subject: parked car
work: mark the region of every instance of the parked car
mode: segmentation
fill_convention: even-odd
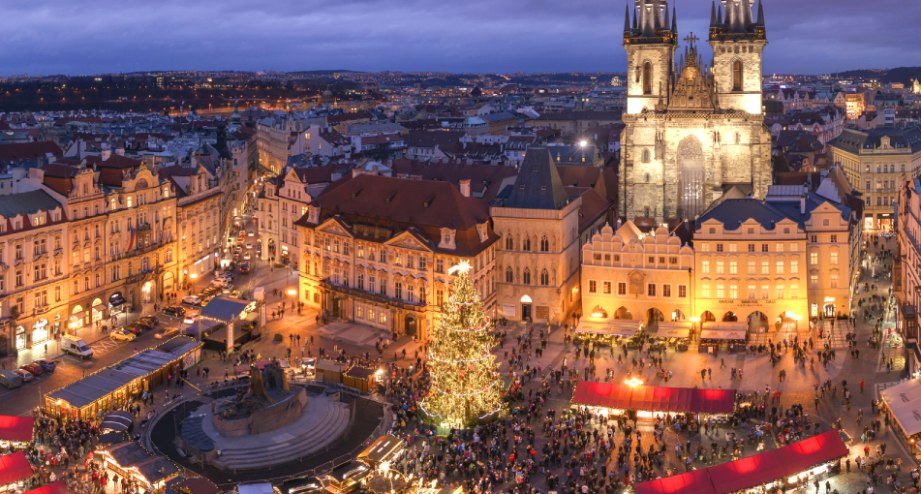
[[[183,320],[183,324],[188,326],[195,323],[197,319],[198,314],[187,314]]]
[[[83,358],[92,358],[94,353],[91,347],[82,339],[74,335],[64,335],[61,340],[61,349],[65,352]]]
[[[17,388],[21,386],[23,382],[21,376],[14,372],[6,370],[0,370],[0,385],[10,389]]]
[[[185,309],[180,306],[172,306],[164,309],[163,312],[168,315],[179,318],[183,317],[185,313]]]
[[[159,321],[156,316],[149,315],[139,318],[137,322],[142,324],[148,327],[148,329],[152,329],[158,325]]]
[[[146,330],[145,326],[137,324],[138,323],[133,323],[128,326],[125,329],[130,332],[137,336],[141,335]]]
[[[201,297],[193,295],[188,295],[182,299],[182,303],[186,305],[196,306],[200,305],[202,301]]]
[[[22,382],[26,383],[31,382],[34,378],[33,374],[23,369],[17,369],[13,371],[16,374],[22,379]]]
[[[245,261],[238,266],[238,270],[241,274],[245,274],[250,272],[251,271],[251,267],[250,262],[246,261]]]
[[[44,359],[39,359],[33,362],[40,365],[45,371],[45,372],[52,373],[56,370],[56,362],[50,359],[42,358]]]
[[[128,342],[136,340],[136,335],[128,329],[123,328],[119,328],[114,330],[110,334],[110,338],[115,341],[123,341]]]
[[[29,363],[22,366],[20,368],[32,374],[37,377],[44,374],[44,369],[40,365],[33,362],[34,363]]]

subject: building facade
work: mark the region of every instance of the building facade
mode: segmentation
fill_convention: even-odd
[[[867,130],[845,129],[841,135],[827,145],[831,162],[837,164],[842,168],[851,184],[864,195],[865,206],[864,213],[864,229],[869,230],[889,230],[893,229],[894,209],[901,185],[921,172],[921,129],[915,126],[907,127],[883,127]]]
[[[696,45],[697,38],[692,34],[686,38],[687,45],[676,74],[675,53],[678,42],[677,21],[673,10],[670,19],[667,1],[640,0],[626,15],[623,40],[628,59],[627,110],[622,117],[626,127],[622,135],[622,212],[629,219],[640,217],[655,218],[659,223],[668,218],[694,219],[731,186],[739,187],[758,198],[763,198],[771,181],[771,137],[763,125],[762,104],[762,56],[766,41],[763,10],[759,2],[757,18],[753,18],[752,0],[725,0],[720,9],[712,11],[709,41],[714,53],[713,68],[704,66]]]

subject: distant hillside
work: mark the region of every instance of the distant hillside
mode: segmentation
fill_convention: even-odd
[[[913,78],[917,78],[921,81],[921,67],[898,67],[900,68],[886,69],[856,70],[838,73],[833,75],[839,77],[852,78],[854,77],[868,79],[877,79],[884,83],[899,82],[909,84]]]

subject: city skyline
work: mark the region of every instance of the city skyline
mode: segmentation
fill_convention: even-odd
[[[620,45],[625,2],[618,0],[578,0],[561,5],[543,1],[534,6],[523,0],[506,0],[495,6],[484,0],[472,0],[463,4],[433,5],[416,0],[279,1],[256,3],[246,0],[183,2],[168,0],[156,4],[94,0],[72,4],[58,0],[35,2],[11,1],[0,24],[4,49],[0,57],[0,75],[89,74],[165,70],[314,70],[484,72],[623,72],[626,61]],[[817,74],[865,68],[889,68],[908,65],[921,58],[921,47],[905,43],[921,20],[921,3],[880,0],[871,9],[857,0],[800,2],[789,0],[765,0],[769,44],[765,56],[765,72]],[[691,31],[705,39],[709,21],[710,1],[690,0],[678,5],[678,28],[682,39]]]

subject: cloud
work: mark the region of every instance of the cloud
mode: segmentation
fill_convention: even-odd
[[[620,42],[624,5],[623,0],[467,0],[460,2],[429,0],[80,0],[6,0],[0,26],[0,74],[88,73],[176,69],[301,70],[320,69],[480,71],[624,71],[625,57]],[[921,44],[915,27],[921,24],[921,2],[900,0],[764,0],[770,44],[765,55],[765,71],[817,73],[855,68],[908,65],[921,60]],[[679,3],[679,29],[683,36],[690,31],[706,34],[710,1],[684,0]]]

